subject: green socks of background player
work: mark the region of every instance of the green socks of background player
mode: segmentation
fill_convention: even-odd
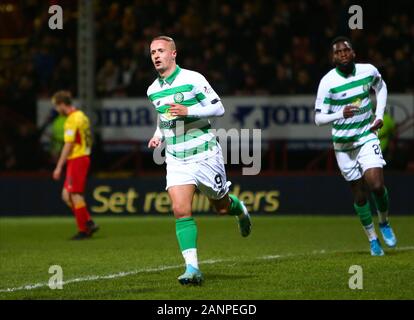
[[[377,237],[372,219],[371,210],[369,202],[367,201],[364,205],[360,206],[355,203],[354,202],[354,207],[358,215],[363,226],[367,236],[370,242],[371,241],[377,239]]]
[[[199,269],[198,265],[197,250],[197,225],[192,217],[188,217],[186,218],[176,219],[176,234],[180,249],[185,260],[186,265],[192,265],[194,268]]]
[[[358,215],[368,237],[370,241],[378,238],[377,237],[373,223],[369,201],[367,201],[364,205],[360,206],[354,203],[354,207]],[[388,192],[386,188],[384,188],[384,192],[382,196],[378,196],[373,192],[373,196],[378,213],[379,221],[380,224],[388,223],[388,211],[389,201]]]
[[[380,224],[384,224],[388,223],[388,216],[389,200],[388,191],[386,187],[384,187],[384,191],[382,196],[378,196],[374,193],[373,192],[373,196],[376,206]]]

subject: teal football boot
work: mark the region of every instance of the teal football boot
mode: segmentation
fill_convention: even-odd
[[[383,256],[384,254],[384,252],[378,239],[374,239],[376,240],[371,240],[370,243],[371,255],[374,256]]]
[[[192,284],[196,285],[200,285],[202,283],[203,279],[202,272],[201,274],[200,270],[195,268],[191,265],[187,265],[186,270],[183,274],[178,277],[178,281],[183,285]]]
[[[397,242],[397,240],[392,228],[388,222],[384,222],[386,223],[381,223],[379,224],[379,228],[385,243],[387,246],[392,248],[396,246]]]

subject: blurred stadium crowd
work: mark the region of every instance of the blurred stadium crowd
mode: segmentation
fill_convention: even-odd
[[[145,96],[147,87],[153,80],[155,76],[149,55],[148,42],[154,35],[165,34],[175,37],[178,49],[178,64],[185,68],[196,70],[203,73],[220,95],[248,95],[315,94],[320,79],[330,68],[329,45],[332,38],[338,35],[347,35],[353,40],[358,61],[371,63],[378,67],[388,86],[390,93],[413,92],[414,56],[414,18],[410,11],[409,1],[367,1],[362,3],[364,30],[350,30],[348,26],[349,17],[348,8],[354,3],[347,0],[279,1],[253,0],[231,1],[212,0],[207,2],[191,0],[142,0],[113,2],[100,0],[95,2],[96,97],[125,97]],[[68,89],[77,94],[77,1],[64,0],[60,1],[27,0],[18,2],[23,10],[12,20],[0,19],[1,39],[14,37],[14,42],[1,40],[0,89],[0,107],[3,115],[0,120],[0,144],[7,147],[0,150],[0,169],[34,169],[46,161],[34,149],[26,148],[23,154],[18,155],[19,143],[27,147],[30,136],[34,141],[40,132],[35,126],[37,98],[50,96],[56,89]],[[48,26],[48,6],[53,3],[60,3],[64,9],[64,30],[50,30]]]

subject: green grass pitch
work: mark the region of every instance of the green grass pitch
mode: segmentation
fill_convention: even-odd
[[[0,218],[0,299],[223,299],[414,299],[414,217],[406,216],[392,217],[391,221],[398,238],[397,249],[387,249],[384,257],[370,257],[369,246],[357,217],[297,216],[254,216],[252,234],[247,238],[240,237],[234,217],[212,217],[196,217],[199,230],[199,261],[206,281],[199,287],[182,287],[175,278],[183,272],[183,261],[176,242],[174,218],[161,217],[97,217],[96,221],[102,226],[93,239],[75,242],[67,240],[75,231],[74,219],[68,217],[56,218]],[[48,272],[50,265],[60,265],[63,270],[63,289],[51,290],[47,285],[50,276]],[[348,285],[350,276],[349,269],[351,265],[360,265],[363,271],[363,290],[351,290]]]

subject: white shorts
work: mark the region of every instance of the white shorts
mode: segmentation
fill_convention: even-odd
[[[350,151],[342,152],[336,151],[335,153],[338,165],[346,181],[352,181],[360,179],[363,175],[367,169],[380,167],[381,169],[386,163],[383,158],[380,146],[380,143],[378,139],[374,139],[367,142],[360,147]]]
[[[176,161],[167,162],[167,174],[166,181],[167,179],[166,191],[170,186],[193,184],[205,195],[210,199],[218,200],[224,197],[228,193],[231,182],[227,181],[223,157],[221,152],[219,152],[211,157],[201,160],[197,162],[183,163]]]

